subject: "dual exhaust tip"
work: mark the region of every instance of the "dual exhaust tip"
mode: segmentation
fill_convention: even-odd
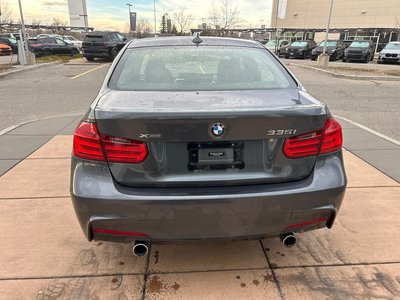
[[[137,257],[142,257],[147,255],[149,250],[149,242],[140,241],[136,241],[133,246],[132,250],[134,255]],[[280,236],[282,244],[289,249],[297,244],[297,239],[292,232],[287,234],[284,234]]]
[[[132,249],[133,253],[136,257],[142,257],[147,255],[149,250],[149,242],[137,241],[135,241],[135,242]]]
[[[283,234],[280,236],[282,244],[286,247],[289,248],[294,247],[297,243],[297,239],[294,235],[293,233],[286,233],[288,234]]]

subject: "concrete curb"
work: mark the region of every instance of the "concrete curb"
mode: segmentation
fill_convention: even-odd
[[[289,63],[286,65],[290,66],[294,66],[303,68],[308,69],[322,73],[324,73],[332,76],[332,77],[349,79],[354,80],[359,80],[380,81],[400,81],[400,77],[394,76],[372,76],[352,75],[348,75],[334,72],[306,65],[293,63]]]
[[[0,73],[0,78],[25,71],[28,71],[37,69],[53,65],[60,64],[60,62],[49,62],[51,63],[46,63],[38,64],[31,66],[25,67],[18,69],[6,72]]]

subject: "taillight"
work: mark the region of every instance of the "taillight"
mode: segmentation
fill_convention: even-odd
[[[324,131],[323,140],[321,148],[320,153],[321,154],[332,152],[338,150],[342,147],[343,140],[342,135],[342,130],[341,126],[335,119],[331,118],[327,120]]]
[[[82,122],[76,129],[74,134],[73,147],[73,155],[77,157],[92,160],[104,161],[105,160],[104,156],[100,142],[100,136],[99,138],[97,127],[95,123]]]
[[[147,157],[148,153],[147,147],[145,143],[138,141],[136,141],[120,138],[108,136],[102,136],[101,141],[107,161],[111,162],[124,163],[131,163],[135,164],[144,162]]]
[[[110,136],[99,135],[96,123],[82,122],[77,128],[74,134],[73,155],[77,157],[91,160],[138,164],[144,162],[148,155],[148,150],[146,144],[142,142]]]
[[[319,154],[323,154],[331,152],[338,150],[342,147],[342,130],[340,125],[335,119],[331,118],[327,120],[324,129],[325,130],[321,130],[299,136],[293,137],[286,139],[283,149],[283,153],[289,158],[300,158],[304,157],[315,156]]]

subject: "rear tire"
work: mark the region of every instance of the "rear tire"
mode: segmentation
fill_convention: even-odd
[[[347,62],[347,59],[346,58],[342,58],[342,62]]]
[[[52,52],[48,50],[45,50],[43,54],[45,56],[51,56],[52,54]]]
[[[86,57],[87,61],[91,61],[90,62],[94,61],[94,57]]]
[[[118,54],[118,50],[115,48],[114,47],[111,51],[111,59],[114,60]]]
[[[75,55],[79,54],[79,51],[74,49],[74,50],[71,51],[71,56],[75,56]]]

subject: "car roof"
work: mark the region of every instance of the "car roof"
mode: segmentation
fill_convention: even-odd
[[[112,33],[120,33],[116,31],[92,31],[94,32],[90,32],[86,35],[88,36],[95,35],[104,35]]]
[[[128,48],[154,47],[167,46],[186,46],[195,45],[192,41],[194,37],[192,36],[184,36],[179,37],[173,36],[175,37],[158,37],[139,39],[130,42]],[[265,49],[265,47],[258,42],[249,40],[229,38],[213,37],[200,37],[203,41],[199,46],[216,46],[247,47]]]
[[[390,44],[400,44],[400,41],[392,41],[390,42],[388,43]]]

